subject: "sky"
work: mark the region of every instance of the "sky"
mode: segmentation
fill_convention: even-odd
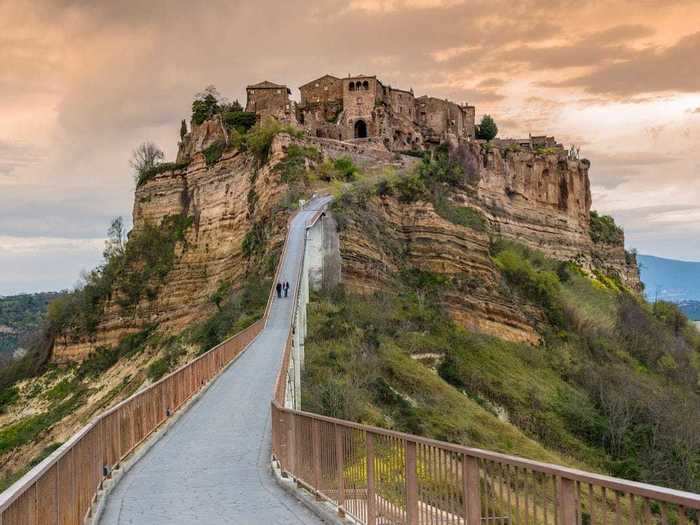
[[[298,86],[323,74],[374,74],[392,86],[476,105],[478,118],[490,113],[499,125],[501,137],[526,137],[528,133],[555,135],[560,142],[580,147],[582,156],[589,159],[594,209],[613,216],[625,229],[627,246],[649,255],[700,261],[700,24],[700,3],[696,0],[466,0],[327,0],[243,1],[119,0],[0,0],[0,294],[72,288],[83,272],[99,263],[107,227],[114,216],[130,219],[134,185],[128,162],[133,149],[146,139],[158,143],[172,161],[176,152],[180,121],[189,117],[193,95],[212,83],[226,98],[244,100],[246,84],[267,80],[289,85],[298,101]]]

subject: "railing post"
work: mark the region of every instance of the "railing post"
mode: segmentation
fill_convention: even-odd
[[[405,445],[405,472],[406,494],[406,503],[407,525],[418,525],[418,488],[417,477],[416,442],[406,440]]]
[[[368,430],[365,434],[366,438],[367,464],[366,468],[367,472],[367,525],[376,525],[375,487],[374,478],[374,436]]]
[[[477,458],[465,454],[462,459],[463,473],[462,471],[463,485],[463,497],[464,513],[466,525],[480,525],[481,519],[480,482],[479,466]]]
[[[341,517],[345,514],[343,509],[345,505],[344,473],[344,437],[342,429],[337,425],[334,425],[335,435],[337,474],[337,484],[338,494],[337,499],[338,507],[338,512]]]
[[[286,452],[287,467],[290,473],[294,477],[296,477],[296,466],[295,462],[296,458],[296,444],[295,437],[296,415],[290,412],[286,412],[287,422],[286,428],[287,432],[287,454]]]
[[[321,471],[320,458],[321,454],[320,437],[320,422],[316,419],[312,419],[312,461],[313,469],[314,487],[317,499],[319,499],[321,476]]]
[[[558,477],[558,497],[557,499],[558,525],[577,525],[577,509],[576,486],[574,481],[566,478]]]

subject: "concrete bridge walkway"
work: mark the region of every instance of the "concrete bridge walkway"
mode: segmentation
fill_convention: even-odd
[[[248,349],[214,383],[203,395],[121,479],[107,499],[100,523],[106,525],[253,524],[319,524],[320,520],[276,484],[270,471],[270,404],[275,380],[288,332],[292,311],[292,299],[279,299],[275,297],[266,327]],[[287,251],[279,279],[289,281],[293,290],[296,286],[299,269],[302,264],[306,221],[329,200],[325,198],[312,201],[291,222]]]

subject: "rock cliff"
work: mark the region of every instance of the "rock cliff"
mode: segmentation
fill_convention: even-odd
[[[623,244],[594,243],[590,234],[590,193],[587,160],[569,160],[565,152],[542,154],[508,148],[493,148],[477,140],[451,145],[450,156],[463,167],[463,180],[451,191],[450,205],[475,209],[486,219],[483,230],[456,225],[443,218],[429,202],[401,203],[394,197],[374,197],[366,204],[371,212],[341,223],[342,278],[352,289],[381,290],[398,267],[398,252],[413,266],[447,275],[451,281],[446,301],[453,317],[465,326],[517,341],[537,342],[541,313],[502,292],[500,275],[489,254],[490,241],[499,236],[527,244],[553,258],[575,261],[584,268],[618,276],[628,288],[640,288],[636,261],[625,252]],[[134,231],[175,215],[189,218],[184,238],[175,245],[174,265],[156,292],[127,313],[112,296],[105,306],[100,322],[93,335],[64,334],[55,341],[52,358],[58,362],[80,360],[99,346],[115,346],[123,336],[153,324],[171,333],[211,314],[215,307],[210,298],[222,283],[238,284],[255,263],[244,255],[243,241],[254,228],[262,228],[266,254],[280,247],[288,214],[280,204],[289,190],[276,167],[291,143],[303,143],[318,149],[326,159],[348,156],[365,169],[380,166],[409,172],[417,159],[361,145],[316,138],[293,139],[283,134],[274,138],[268,160],[261,166],[252,154],[227,146],[218,158],[205,155],[207,149],[229,140],[225,129],[216,117],[194,127],[182,140],[176,163],[137,186],[133,211]]]
[[[254,158],[233,148],[225,150],[220,159],[209,166],[200,149],[213,143],[207,138],[212,132],[205,122],[194,134],[191,142],[199,145],[189,153],[191,160],[187,166],[164,171],[136,188],[133,211],[134,231],[140,230],[146,223],[158,224],[167,216],[183,215],[189,218],[191,225],[185,232],[184,241],[176,243],[173,266],[154,298],[141,300],[136,309],[127,313],[115,300],[109,300],[95,335],[67,335],[56,340],[52,356],[55,361],[81,360],[92,350],[100,346],[114,346],[125,335],[141,330],[147,325],[157,325],[164,331],[175,333],[194,321],[201,320],[216,310],[209,298],[223,282],[231,283],[234,289],[253,262],[244,256],[242,245],[246,234],[258,223],[266,223],[265,234],[268,247],[280,247],[288,213],[277,206],[286,190],[273,166],[284,153],[275,142],[269,161],[259,168]]]
[[[494,233],[540,250],[554,259],[574,261],[590,271],[595,269],[617,276],[630,289],[639,290],[641,285],[636,260],[625,253],[623,236],[615,244],[593,243],[590,232],[591,193],[588,172],[590,164],[587,160],[570,160],[565,151],[537,153],[508,148],[490,148],[485,144],[475,141],[461,144],[453,150],[464,169],[467,181],[464,190],[455,196],[456,201],[480,210],[488,219]]]

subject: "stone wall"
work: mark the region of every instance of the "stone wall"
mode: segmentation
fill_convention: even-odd
[[[289,121],[294,115],[294,110],[292,106],[286,86],[281,86],[272,88],[260,88],[248,87],[247,92],[247,98],[246,111],[251,112],[255,112],[261,121],[269,117],[273,117],[283,121]]]

